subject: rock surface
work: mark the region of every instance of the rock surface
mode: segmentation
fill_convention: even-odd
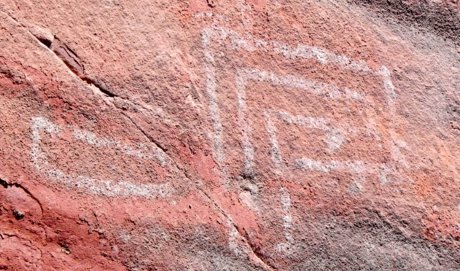
[[[460,270],[460,1],[335,1],[195,0],[185,1],[145,0],[59,1],[1,0],[0,5],[0,217],[0,270]]]

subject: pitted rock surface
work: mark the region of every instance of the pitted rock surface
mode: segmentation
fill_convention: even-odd
[[[154,0],[52,1],[26,1],[4,0],[0,2],[0,212],[0,270],[460,270],[460,1],[325,1],[205,0],[175,1]]]

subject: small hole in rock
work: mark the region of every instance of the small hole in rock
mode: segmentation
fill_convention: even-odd
[[[13,209],[13,216],[18,220],[20,220],[24,218],[25,216],[25,214],[24,213],[20,211],[15,209],[14,211]]]

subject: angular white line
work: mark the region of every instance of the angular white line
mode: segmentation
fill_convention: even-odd
[[[291,204],[291,200],[289,192],[286,188],[282,187],[279,191],[280,191],[280,199],[284,215],[283,218],[283,223],[285,242],[277,245],[276,248],[279,252],[284,252],[282,253],[289,254],[291,251],[291,247],[294,243],[294,239],[292,235],[292,223]]]
[[[174,192],[174,188],[168,183],[158,184],[139,184],[124,180],[117,181],[96,179],[86,176],[72,176],[50,165],[46,155],[41,148],[41,132],[45,132],[51,134],[60,134],[63,129],[43,117],[37,117],[32,119],[32,123],[31,127],[32,133],[32,143],[31,152],[32,162],[37,171],[42,172],[52,180],[63,184],[70,188],[78,188],[96,195],[101,195],[110,197],[123,196],[136,196],[149,198],[160,197],[166,197],[170,195]],[[153,155],[145,153],[145,150],[133,148],[133,147],[111,139],[101,138],[90,132],[82,130],[75,129],[73,135],[76,140],[80,140],[90,145],[100,147],[113,147],[118,148],[126,154],[140,158],[158,161],[160,165],[165,166],[167,155],[160,149],[155,150]]]

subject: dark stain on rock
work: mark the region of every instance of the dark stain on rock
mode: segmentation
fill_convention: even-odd
[[[377,0],[373,1],[369,0],[347,0],[349,2],[364,6],[377,13],[383,15],[382,18],[389,15],[394,18],[396,18],[401,23],[419,26],[420,28],[430,30],[440,36],[450,40],[457,44],[460,44],[460,12],[453,4],[443,3],[435,3],[431,1],[424,0],[420,1],[392,0]]]

